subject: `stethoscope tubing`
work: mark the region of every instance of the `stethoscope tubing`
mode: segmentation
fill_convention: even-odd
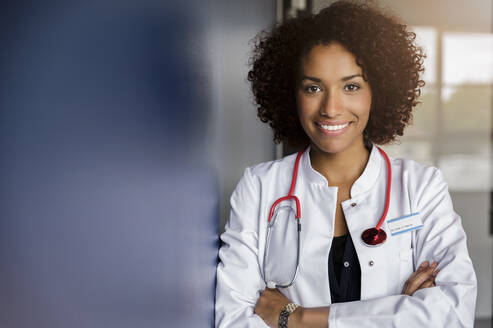
[[[377,148],[383,156],[386,162],[387,172],[387,178],[386,195],[385,202],[384,211],[376,227],[375,228],[379,231],[381,227],[386,218],[388,212],[390,200],[391,185],[392,175],[391,168],[391,164],[389,159],[387,155],[381,148],[377,147]]]
[[[274,285],[276,286],[271,286],[270,282],[265,280],[265,273],[266,257],[267,251],[264,251],[263,264],[263,275],[264,283],[268,286],[276,288],[286,288],[291,286],[294,282],[295,281],[298,274],[299,268],[299,261],[301,252],[300,248],[301,240],[300,241],[301,235],[301,223],[298,219],[297,222],[297,245],[296,264],[295,275],[294,273],[293,277],[289,283],[284,285],[276,284]],[[270,235],[271,226],[269,223],[267,235],[267,240],[269,239]]]
[[[303,150],[298,152],[295,163],[291,185],[288,195],[277,199],[273,204],[269,212],[268,223],[268,229],[266,239],[266,247],[269,241],[271,229],[271,220],[278,204],[283,201],[293,199],[296,204],[297,234],[297,244],[296,267],[295,273],[289,284],[281,285],[275,285],[275,287],[286,288],[292,285],[296,279],[299,270],[301,227],[301,207],[298,197],[293,194],[296,184],[300,159],[302,155],[306,150],[306,148]],[[381,227],[387,215],[390,203],[391,181],[392,176],[391,171],[391,163],[386,153],[381,148],[377,147],[377,148],[384,158],[387,166],[387,177],[386,194],[384,210],[375,228],[370,228],[364,231],[361,237],[362,241],[366,246],[373,247],[379,246],[385,242],[386,238],[386,233]],[[269,286],[271,282],[266,281],[265,276],[266,257],[267,249],[264,251],[263,264],[263,276],[265,284]]]

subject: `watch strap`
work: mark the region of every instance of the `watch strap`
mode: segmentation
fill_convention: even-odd
[[[293,303],[289,303],[281,310],[278,322],[278,328],[288,328],[288,320],[291,313],[295,311],[295,310],[299,305]]]

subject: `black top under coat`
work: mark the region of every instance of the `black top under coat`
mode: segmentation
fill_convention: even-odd
[[[328,265],[329,271],[329,281],[332,303],[339,303],[360,300],[361,286],[361,271],[359,262],[355,248],[350,235],[349,234],[341,236],[334,237],[329,255]]]

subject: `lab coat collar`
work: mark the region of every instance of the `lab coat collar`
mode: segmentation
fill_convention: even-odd
[[[350,192],[352,198],[371,189],[376,182],[380,174],[381,169],[382,157],[377,147],[373,145],[370,154],[367,164],[362,174],[354,183]],[[326,178],[312,167],[309,154],[310,150],[310,146],[309,145],[302,155],[301,162],[301,168],[303,176],[311,183],[316,184],[328,185]]]

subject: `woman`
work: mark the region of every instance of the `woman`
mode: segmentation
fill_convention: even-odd
[[[253,67],[248,75],[258,107],[258,117],[273,128],[276,142],[285,142],[300,148],[300,152],[278,160],[247,168],[231,198],[231,215],[222,238],[217,276],[216,305],[216,327],[473,327],[476,292],[476,279],[459,216],[454,212],[446,183],[437,168],[402,159],[389,159],[376,145],[388,144],[401,134],[409,122],[424,82],[418,78],[423,71],[421,49],[414,45],[415,34],[393,18],[372,7],[339,1],[314,16],[289,20],[259,38],[253,59]],[[285,288],[270,282],[270,264],[276,262],[277,269],[297,258],[295,251],[288,255],[271,251],[269,225],[271,205],[289,192],[293,212],[297,209],[293,195],[297,196],[301,207],[299,255],[294,282]],[[284,244],[286,248],[295,243],[294,239]]]

